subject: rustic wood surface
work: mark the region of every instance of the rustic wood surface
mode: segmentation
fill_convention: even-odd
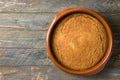
[[[0,80],[120,80],[120,0],[0,0]],[[111,27],[111,29],[113,33],[113,38],[114,42],[113,46],[112,55],[107,65],[103,71],[96,75],[87,77],[83,76],[77,76],[68,74],[62,71],[55,67],[48,57],[47,54],[45,46],[45,40],[48,28],[57,13],[62,10],[71,7],[81,7],[88,8],[92,9],[96,11],[100,14],[107,20]]]

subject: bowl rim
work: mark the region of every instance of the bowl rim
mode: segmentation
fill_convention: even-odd
[[[101,15],[94,11],[86,8],[69,8],[67,9],[66,9],[58,13],[55,17],[53,21],[48,30],[47,36],[46,39],[46,44],[47,52],[49,57],[56,66],[62,70],[69,73],[78,75],[95,74],[103,69],[101,68],[104,67],[104,66],[108,60],[111,55],[112,43],[113,42],[112,39],[112,34],[110,28],[110,27],[106,21]],[[65,16],[70,14],[71,13],[75,13],[73,12],[88,13],[86,14],[91,15],[93,16],[101,22],[104,27],[106,31],[107,35],[108,39],[107,37],[108,44],[107,44],[108,46],[105,53],[103,57],[100,61],[101,62],[99,62],[94,66],[90,68],[83,71],[77,71],[69,69],[63,66],[55,59],[51,50],[50,43],[51,34],[52,30],[57,22],[62,18]]]

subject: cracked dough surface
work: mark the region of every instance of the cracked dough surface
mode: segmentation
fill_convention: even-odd
[[[52,42],[51,41],[52,45],[53,52],[55,55],[55,56],[62,65],[70,69],[75,70],[85,70],[90,68],[97,64],[101,59],[103,57],[106,50],[107,44],[107,37],[106,32],[102,24],[95,18],[87,14],[81,13],[75,13],[67,16],[59,22],[56,26],[55,30],[53,31]]]

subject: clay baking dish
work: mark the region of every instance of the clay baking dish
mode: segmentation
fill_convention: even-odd
[[[57,14],[49,28],[48,31],[46,39],[46,46],[48,54],[49,57],[56,66],[62,70],[68,73],[78,75],[92,75],[97,73],[101,71],[104,67],[111,55],[112,43],[112,34],[110,28],[110,27],[103,17],[99,15],[99,14],[92,10],[84,8],[69,8],[67,9],[66,9]],[[66,65],[64,62],[64,65],[62,64],[63,63],[59,61],[59,58],[58,60],[55,54],[54,49],[53,47],[52,49],[52,44],[53,46],[54,42],[52,42],[54,33],[56,31],[53,31],[57,29],[55,28],[59,26],[56,25],[61,21],[67,16],[71,14],[73,14],[74,13],[80,13],[89,15],[95,18],[103,25],[106,35],[105,37],[102,36],[103,38],[102,40],[101,38],[101,42],[105,40],[104,39],[105,38],[106,40],[106,47],[104,53],[104,54],[100,60],[101,61],[97,62],[94,66],[87,68],[89,69],[81,70],[77,70],[71,69],[71,67],[72,66],[68,65],[70,68],[69,68],[65,66],[63,66]],[[66,48],[67,49],[64,49],[64,48],[69,42],[69,40],[68,38],[68,42],[65,43],[65,39],[63,39],[62,42],[63,42],[62,45],[63,48],[62,49],[63,49],[67,51],[68,54],[68,56],[64,56],[67,60],[68,59],[67,61],[66,59],[66,63],[68,62],[68,64],[70,60],[69,59],[69,57],[67,57],[70,55],[72,54],[72,55],[75,55],[74,54],[71,53],[73,52],[68,50],[71,50]],[[79,65],[80,63],[81,66],[83,63],[85,61],[82,61],[82,63],[81,65],[81,62],[78,61],[80,60],[77,61]],[[74,48],[75,48],[74,45],[75,44],[70,43],[71,46],[72,44],[72,48],[71,49]],[[81,30],[80,32],[73,35],[73,36],[80,34],[78,33],[82,33],[82,32]],[[72,56],[72,60],[77,60],[77,59],[74,58],[75,56]],[[73,23],[72,24],[70,22],[71,26],[73,24],[73,26],[76,25],[78,25]],[[58,41],[60,37],[61,36],[57,36]],[[80,56],[77,55],[77,58],[80,58],[78,57],[82,58]],[[82,49],[80,48],[77,48],[77,51],[79,51],[79,49]],[[83,52],[84,54],[88,54],[89,53]],[[82,57],[83,59],[87,56],[84,56]],[[93,20],[93,24],[94,22],[96,20]],[[59,28],[58,27],[58,32],[59,32]],[[92,38],[89,39],[92,41]],[[86,30],[88,29],[84,29],[82,30]],[[87,63],[85,60],[86,64],[87,66]],[[81,23],[79,24],[80,26],[81,24]],[[99,46],[100,45],[96,46],[99,47]],[[96,57],[95,54],[94,57]],[[74,36],[73,38],[74,41]],[[96,42],[95,44],[97,45]],[[57,50],[56,47],[55,49]],[[66,53],[64,52],[65,55]],[[88,61],[89,63],[89,58]],[[72,65],[75,63],[71,64]],[[68,32],[70,32],[69,30]],[[70,52],[70,54],[68,53]],[[78,53],[79,53],[79,52],[76,52]],[[72,61],[74,62],[76,61]],[[74,23],[74,20],[73,21]],[[84,24],[84,21],[83,22]],[[85,24],[86,26],[86,23]],[[107,37],[107,40],[106,38]],[[98,43],[99,45],[99,42]],[[61,44],[60,45],[61,47]],[[91,50],[92,52],[92,49]],[[79,66],[78,67],[79,69]]]

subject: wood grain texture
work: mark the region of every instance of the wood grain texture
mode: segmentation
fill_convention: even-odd
[[[53,13],[55,12],[51,13],[16,13],[0,13],[0,50],[0,65],[37,65],[51,65],[51,63],[47,57],[45,48],[45,40],[47,32],[48,29],[50,24],[57,13]],[[119,58],[115,59],[115,57],[120,55],[119,52],[120,54],[120,22],[119,24],[120,18],[120,14],[118,13],[100,13],[109,23],[111,27],[111,29],[113,33],[113,38],[114,42],[113,47],[113,58],[111,61],[111,65],[120,66]],[[41,56],[45,56],[45,58],[40,59]],[[38,57],[35,56],[38,55]],[[45,62],[49,61],[48,62],[48,63]],[[115,61],[115,63],[112,62]],[[25,56],[22,56],[23,55]]]
[[[120,0],[0,0],[0,80],[120,80]],[[45,47],[45,40],[47,32],[48,29],[52,21],[57,13],[62,10],[71,7],[75,7],[80,8],[80,7],[92,9],[98,12],[107,20],[111,27],[110,27],[113,33],[113,38],[114,42],[113,46],[112,55],[105,68],[102,72],[96,75],[88,77],[70,75],[61,71],[55,67],[48,57],[47,54]]]
[[[45,39],[47,31],[0,31],[0,48],[45,48]]]
[[[0,66],[20,66],[25,65],[23,66],[38,65],[53,65],[53,64],[49,58],[48,58],[46,50],[42,49],[44,50],[38,49],[0,49]],[[116,49],[118,50],[113,50],[112,53],[112,55],[109,61],[109,65],[108,66],[112,68],[113,67],[119,67],[120,65],[120,49]]]
[[[29,38],[21,38],[23,39],[19,38],[17,39],[13,39],[9,38],[11,39],[6,40],[8,39],[1,39],[0,42],[0,48],[2,49],[7,48],[11,48],[24,49],[32,49],[30,48],[37,49],[44,49],[45,47],[45,39],[41,40],[43,39],[35,38],[37,39],[32,38],[28,39]]]
[[[49,25],[52,21],[54,19],[55,13],[0,13],[0,30],[4,31],[5,30],[9,31],[11,30],[15,31],[16,30],[21,30],[19,31],[26,30],[47,30],[49,26]]]
[[[0,14],[0,43],[1,41],[0,47],[14,47],[19,48],[17,47],[28,48],[35,48],[35,44],[40,43],[44,43],[45,45],[45,42],[38,42],[39,40],[44,39],[45,39],[47,31],[48,28],[54,17],[56,13],[48,13],[42,14],[44,13],[38,14],[33,14],[35,13],[30,14],[24,13],[21,14],[21,13],[16,14],[12,13],[11,14],[7,13],[3,13],[5,14]],[[120,24],[119,23],[120,15],[119,13],[115,14],[111,13],[108,14],[104,13],[100,13],[101,15],[105,17],[105,18],[110,24],[112,29],[115,34],[120,31],[120,27],[119,29]],[[119,36],[119,32],[117,35]],[[40,45],[39,47],[41,47]],[[30,45],[32,46],[29,46]]]
[[[23,14],[19,13],[17,14],[13,13],[10,13],[12,14],[6,13],[7,14],[3,13],[5,14],[0,14],[0,43],[1,41],[0,47],[9,47],[14,48],[12,47],[21,48],[19,47],[24,48],[35,48],[35,44],[38,44],[38,47],[41,47],[40,43],[43,44],[41,43],[45,44],[45,40],[44,42],[42,42],[44,38],[44,41],[47,33],[48,28],[54,17],[56,13],[48,13],[42,14],[44,13],[38,14],[33,14],[35,13],[30,14],[24,13],[26,14],[22,13]],[[119,33],[120,29],[119,26],[120,26],[119,22],[120,18],[120,14],[119,13],[115,14],[111,13],[108,14],[104,13],[100,13],[110,24],[114,34],[117,34],[119,37]]]
[[[51,63],[47,57],[45,48],[45,40],[48,28],[54,17],[56,13],[44,13],[46,14],[41,13],[39,14],[33,13],[27,14],[29,13],[17,13],[19,14],[13,13],[3,13],[1,14],[0,15],[0,21],[1,19],[0,26],[2,26],[0,29],[0,65],[37,65],[51,65]],[[120,17],[119,19],[120,14],[118,13],[100,13],[101,15],[105,17],[105,18],[109,23],[111,27],[111,29],[113,33],[113,38],[114,42],[113,47],[113,57],[111,61],[111,65],[116,66],[120,66],[120,58],[115,58],[116,56],[120,56],[120,23],[119,25]],[[44,58],[39,58],[42,56],[44,56]],[[38,26],[35,25],[39,24],[38,25]],[[37,55],[38,57],[35,56]],[[32,23],[32,27],[31,25]],[[48,64],[47,62],[48,60]],[[113,62],[114,60],[114,64]],[[20,25],[21,24],[23,25]],[[23,55],[25,56],[22,56]]]
[[[52,1],[46,0],[1,0],[0,3],[0,12],[57,12],[66,8],[73,7],[84,7],[92,9],[97,11],[98,12],[120,12],[120,1],[118,0],[66,0],[68,1],[64,0],[50,0]]]
[[[0,13],[0,31],[21,31],[26,30],[24,31],[39,30],[47,30],[51,23],[57,13],[53,12],[49,13],[51,12],[47,13]],[[120,19],[120,13],[98,13],[100,14],[112,25],[120,25],[119,21]],[[114,28],[114,26],[110,26],[113,28]]]
[[[0,49],[0,53],[1,51],[0,56],[0,65],[3,66],[16,66],[20,65],[18,66],[22,65],[20,66],[25,65],[25,66],[32,65],[52,65],[52,64],[48,57],[46,53],[47,53],[46,50],[42,49]]]
[[[0,80],[119,80],[120,78],[120,68],[105,68],[104,71],[103,71],[96,75],[92,76],[79,76],[71,75],[61,71],[55,67],[53,66],[26,66],[16,67],[12,67],[6,66],[8,67],[0,67]]]

